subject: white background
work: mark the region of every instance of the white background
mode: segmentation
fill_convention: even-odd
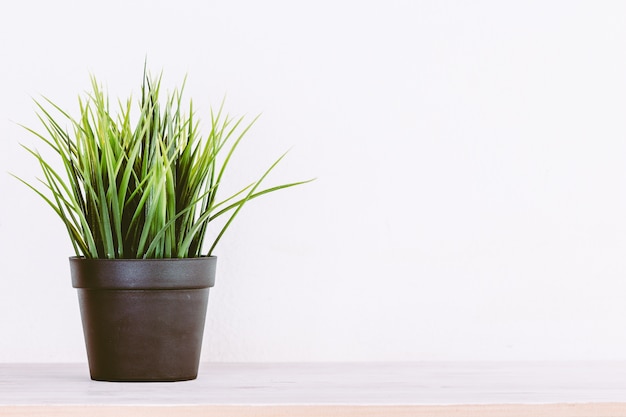
[[[285,149],[293,149],[269,180],[275,183],[317,177],[317,182],[251,203],[218,248],[218,278],[210,298],[203,359],[213,361],[352,361],[626,359],[626,30],[625,1],[308,1],[70,1],[22,0],[0,4],[0,362],[86,361],[75,289],[71,288],[67,257],[73,253],[60,221],[35,195],[6,173],[11,171],[31,180],[39,174],[36,164],[17,143],[37,143],[17,123],[38,127],[31,98],[44,95],[75,113],[77,96],[89,88],[90,72],[107,86],[112,99],[138,93],[145,58],[153,72],[164,71],[164,87],[172,89],[188,74],[187,94],[195,100],[202,118],[227,95],[227,107],[232,115],[264,113],[237,156],[233,184],[246,184]]]

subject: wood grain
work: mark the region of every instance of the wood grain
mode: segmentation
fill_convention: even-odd
[[[213,417],[384,417],[558,417],[592,417],[596,416],[613,417],[626,417],[626,404],[555,404],[531,405],[527,404],[505,405],[464,405],[442,406],[178,406],[174,407],[168,406],[22,406],[0,407],[0,416],[7,417],[131,417]]]
[[[198,380],[172,383],[109,383],[90,380],[86,364],[0,364],[0,416],[158,416],[278,416],[366,416],[446,416],[525,416],[575,417],[580,416],[626,416],[626,362],[424,362],[420,363],[294,363],[202,364]]]

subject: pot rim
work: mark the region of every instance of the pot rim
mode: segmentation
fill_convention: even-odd
[[[217,256],[207,256],[192,258],[129,259],[110,259],[88,258],[73,255],[69,260],[73,287],[85,289],[118,290],[171,290],[208,288],[214,286]]]

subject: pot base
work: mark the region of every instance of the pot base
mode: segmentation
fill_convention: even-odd
[[[100,381],[178,381],[195,379],[197,375],[209,290],[209,288],[186,290],[100,290],[78,289],[78,293],[89,363],[91,378]]]

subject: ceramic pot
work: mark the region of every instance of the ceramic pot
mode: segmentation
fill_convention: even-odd
[[[178,381],[195,379],[197,376],[208,301],[209,289],[215,282],[216,257],[207,257],[180,259],[150,259],[146,260],[124,259],[91,259],[71,257],[70,264],[73,287],[77,288],[91,379],[103,381]]]

